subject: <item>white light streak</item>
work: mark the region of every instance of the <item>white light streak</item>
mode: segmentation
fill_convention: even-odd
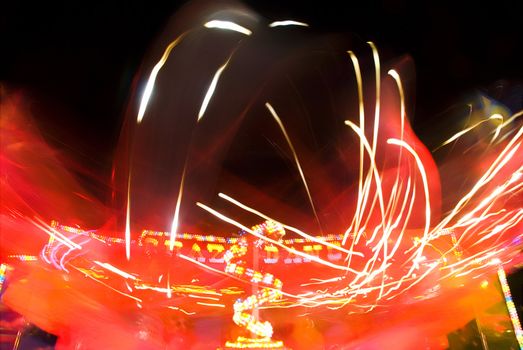
[[[207,28],[216,29],[220,29],[229,30],[237,32],[244,34],[248,36],[252,34],[252,31],[231,21],[217,20],[212,20],[206,23],[203,25]]]

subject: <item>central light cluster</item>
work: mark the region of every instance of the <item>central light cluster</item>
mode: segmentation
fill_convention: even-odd
[[[226,341],[226,347],[229,348],[252,349],[278,349],[283,348],[283,341],[274,341],[270,339],[266,338],[259,339],[255,339],[243,337],[239,336],[235,342]]]
[[[272,342],[273,329],[271,324],[267,321],[261,322],[256,315],[246,312],[257,308],[263,304],[278,301],[282,296],[281,290],[282,286],[282,282],[269,273],[263,273],[250,268],[245,268],[245,256],[248,251],[248,243],[246,239],[241,239],[224,254],[224,259],[226,263],[225,272],[229,274],[242,279],[249,278],[249,282],[257,285],[261,283],[265,287],[256,293],[244,299],[239,299],[235,302],[233,320],[237,325],[246,329],[254,335],[255,339],[240,337],[234,342],[227,342],[226,346],[230,348],[278,348],[283,346],[282,342]],[[271,221],[266,221],[265,223],[253,227],[252,230],[257,232],[260,236],[264,236],[279,240],[285,235],[285,231],[281,224]],[[263,249],[264,241],[261,239],[254,243],[256,247]]]

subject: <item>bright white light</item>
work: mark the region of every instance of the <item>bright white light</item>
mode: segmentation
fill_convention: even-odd
[[[221,74],[226,67],[228,63],[228,61],[218,69],[215,74],[208,89],[201,106],[200,110],[198,114],[198,121],[202,118],[206,110],[211,98],[214,93],[217,84]]]
[[[306,23],[292,20],[285,20],[281,21],[276,21],[269,24],[269,27],[288,26],[301,26],[308,27],[310,26]]]
[[[233,22],[229,21],[215,20],[211,20],[203,25],[207,28],[215,28],[229,30],[238,32],[247,35],[251,35],[252,31]]]
[[[161,58],[154,67],[150,75],[148,80],[140,103],[139,110],[137,117],[137,123],[140,124],[144,117],[145,112],[149,101],[153,91],[156,78],[159,72],[167,60],[171,51],[182,39],[186,33],[183,33],[177,38],[167,46]]]
[[[501,260],[499,258],[495,258],[491,260],[490,263],[492,265],[497,265],[501,264]]]

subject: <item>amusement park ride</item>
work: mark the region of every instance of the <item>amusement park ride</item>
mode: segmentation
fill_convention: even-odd
[[[58,337],[56,349],[186,349],[217,348],[221,349],[380,348],[392,342],[400,349],[443,348],[441,337],[461,326],[501,299],[492,282],[499,280],[519,347],[523,345],[523,334],[506,279],[505,270],[521,264],[523,204],[523,131],[520,111],[478,107],[470,117],[471,123],[447,138],[431,154],[409,126],[408,89],[401,73],[407,62],[381,63],[377,45],[308,35],[309,24],[291,20],[265,21],[239,5],[202,9],[194,5],[180,11],[153,48],[137,76],[137,89],[131,97],[113,170],[112,203],[107,209],[85,194],[53,157],[53,152],[28,125],[22,109],[14,99],[3,102],[2,129],[2,200],[1,207],[2,243],[0,277],[1,302],[41,329]],[[434,162],[433,153],[446,151],[444,164]]]

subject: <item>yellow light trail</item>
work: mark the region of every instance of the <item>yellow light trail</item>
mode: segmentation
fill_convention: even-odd
[[[205,23],[204,27],[213,29],[221,29],[233,31],[240,33],[241,33],[248,36],[252,34],[252,31],[231,21],[219,20],[212,20]]]
[[[156,64],[153,68],[150,75],[143,93],[138,112],[137,119],[137,123],[140,124],[144,117],[146,109],[153,91],[155,82],[158,74],[161,69],[167,60],[171,52],[181,41],[187,32],[184,32],[168,45],[163,54],[161,58]]]
[[[218,81],[219,80],[222,73],[227,66],[231,57],[229,57],[229,59],[221,66],[219,68],[214,75],[202,102],[202,104],[199,111],[197,121],[201,121],[200,120],[204,115],[210,101],[213,95],[217,85]]]
[[[416,163],[422,179],[425,198],[425,228],[423,234],[425,238],[429,233],[431,216],[430,197],[428,186],[428,181],[426,172],[423,164],[419,156],[415,151],[409,144],[404,141],[396,139],[388,139],[387,143],[392,145],[396,145],[406,149],[415,159]]]
[[[353,229],[353,224],[355,232],[359,231],[359,214],[361,209],[363,196],[362,194],[363,188],[363,176],[364,154],[364,147],[361,137],[360,139],[359,175],[358,182],[358,192],[356,212],[353,218],[353,221],[345,233],[343,238],[342,245],[345,245],[347,239],[349,234]],[[354,68],[356,78],[358,95],[359,124],[360,129],[365,130],[365,119],[364,106],[362,82],[361,71],[360,72],[359,62],[356,56],[352,51],[347,51],[350,57]],[[353,243],[357,240],[354,238]]]
[[[45,233],[49,235],[53,240],[55,239],[72,249],[77,249],[81,250],[83,248],[62,234],[39,218],[35,216],[34,220],[30,220],[33,225],[40,229]]]
[[[183,193],[185,179],[186,169],[186,165],[185,163],[183,170],[176,204],[175,211],[172,222],[171,227],[169,245],[169,251],[173,251],[175,243],[177,237],[177,233],[179,224],[179,220],[180,210]]]
[[[94,261],[94,263],[118,275],[127,279],[129,279],[136,280],[137,278],[135,276],[128,273],[119,269],[112,265],[108,263],[103,263],[98,261]]]
[[[348,250],[317,237],[308,234],[294,227],[280,223],[279,221],[272,218],[262,213],[257,210],[250,207],[227,195],[223,193],[219,193],[219,197],[224,199],[247,211],[255,214],[266,220],[270,220],[281,224],[287,230],[294,232],[303,237],[314,242],[319,243],[337,250],[349,255],[356,255],[362,257],[365,255],[360,252],[356,252]]]
[[[294,160],[299,173],[301,178],[308,197],[309,201],[317,222],[321,231],[321,223],[317,214],[307,182],[303,171],[297,154],[289,136],[283,123],[274,109],[270,103],[266,102],[265,105],[268,110],[277,123],[285,138],[293,155]]]
[[[451,143],[472,130],[473,130],[484,123],[493,120],[501,120],[501,121],[500,125],[496,128],[495,137],[494,135],[493,140],[496,138],[499,133],[500,128],[504,125],[503,122],[503,118],[504,117],[499,114],[494,114],[489,117],[489,118],[482,120],[467,128],[462,130],[455,134],[433,150],[434,151],[435,151]]]
[[[275,21],[269,24],[269,27],[274,28],[272,27],[287,26],[299,26],[308,27],[310,26],[306,23],[293,20],[283,20],[279,21]]]
[[[131,175],[129,174],[128,180],[127,193],[126,213],[125,230],[125,247],[126,257],[129,262],[130,259],[130,253],[131,239],[130,218],[130,205],[131,207],[130,198],[130,197]]]
[[[267,237],[259,234],[249,228],[230,218],[203,204],[198,202],[196,205],[203,209],[220,219],[241,229],[249,233],[258,238],[271,243],[284,249],[292,253],[330,267],[335,269],[348,271],[358,273],[356,270],[340,265],[335,264],[325,260],[319,258],[313,255],[310,255],[305,253],[289,247],[277,241]]]

